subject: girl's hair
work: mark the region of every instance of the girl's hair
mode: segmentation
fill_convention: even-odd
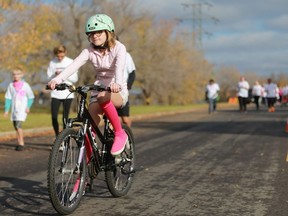
[[[24,70],[22,66],[19,65],[15,67],[13,71],[21,71],[19,72],[24,73]]]
[[[64,45],[60,45],[58,46],[53,49],[54,55],[56,55],[60,53],[65,53],[66,51],[66,47]]]
[[[114,32],[111,32],[107,30],[104,30],[107,36],[107,38],[106,45],[107,45],[109,49],[114,47],[116,44],[116,36]]]

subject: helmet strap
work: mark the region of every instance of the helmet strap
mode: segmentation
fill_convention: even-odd
[[[88,40],[91,44],[94,49],[108,49],[109,48],[108,45],[107,41],[102,45],[96,45],[89,40],[89,36],[88,39]]]
[[[105,44],[100,46],[96,46],[95,44],[91,43],[94,49],[108,49],[108,45],[107,47],[106,42]]]

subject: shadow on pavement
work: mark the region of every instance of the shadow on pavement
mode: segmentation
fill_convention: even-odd
[[[0,199],[1,205],[0,209],[1,215],[5,215],[5,213],[12,215],[24,214],[39,215],[57,215],[53,209],[50,203],[47,191],[47,188],[43,186],[41,182],[34,181],[22,179],[21,178],[5,177],[1,176],[0,179],[1,189],[0,191],[2,195]],[[5,183],[6,186],[1,186]]]

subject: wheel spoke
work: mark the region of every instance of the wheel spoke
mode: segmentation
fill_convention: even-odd
[[[49,158],[48,179],[48,187],[50,199],[56,211],[61,214],[69,214],[73,212],[77,207],[83,194],[84,187],[86,176],[86,160],[85,156],[79,167],[79,171],[77,174],[74,172],[78,161],[79,153],[79,148],[76,141],[77,137],[77,131],[71,128],[63,130],[56,140],[54,146],[52,150]],[[64,146],[63,151],[59,151],[59,147],[64,141]]]
[[[119,156],[114,159],[115,160],[115,164],[113,169],[105,173],[107,186],[112,195],[116,197],[123,196],[128,193],[129,190],[132,184],[133,176],[134,176],[135,158],[135,146],[133,137],[132,133],[130,129],[126,127],[122,127],[126,132],[128,134],[129,140],[129,145],[127,145],[124,151]]]

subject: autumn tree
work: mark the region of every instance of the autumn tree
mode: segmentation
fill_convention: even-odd
[[[239,70],[237,70],[237,68],[230,66],[223,66],[216,70],[215,71],[215,80],[220,86],[220,96],[222,100],[228,100],[229,97],[233,97],[237,96],[237,84],[239,81],[241,74]]]
[[[186,104],[199,99],[200,91],[203,91],[204,81],[212,67],[208,62],[204,60],[200,52],[187,46],[178,34],[177,35],[173,34],[175,22],[156,22],[148,17],[144,19],[133,28],[134,32],[131,41],[133,41],[134,46],[132,48],[136,64],[142,66],[137,68],[137,85],[141,88],[146,100],[146,104],[152,103],[173,104]]]
[[[55,34],[60,31],[60,26],[58,22],[57,15],[49,6],[41,4],[39,5],[22,5],[21,10],[16,10],[7,12],[5,21],[1,27],[1,31],[0,42],[1,50],[0,63],[4,69],[12,69],[16,64],[22,65],[27,72],[32,72],[39,71],[47,62],[47,52],[51,50],[51,48],[57,44],[55,41]],[[22,19],[14,19],[18,17]]]
[[[4,23],[6,19],[5,16],[10,11],[19,11],[23,10],[24,6],[25,5],[20,2],[22,1],[14,0],[0,0],[0,24]]]

